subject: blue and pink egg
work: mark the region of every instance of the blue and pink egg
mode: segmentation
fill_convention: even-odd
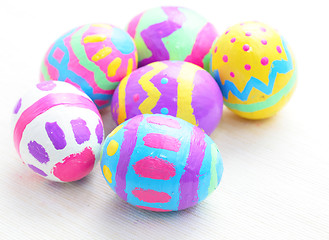
[[[152,115],[146,114],[136,116],[121,124],[111,132],[104,142],[101,155],[101,169],[108,184],[122,199],[133,205],[143,209],[162,212],[182,210],[190,207],[202,201],[218,187],[223,171],[223,165],[221,155],[216,145],[208,135],[198,127],[178,118],[172,116],[156,114]]]
[[[87,24],[69,31],[59,38],[50,46],[42,63],[40,81],[51,80],[55,80],[68,82],[83,90],[94,102],[99,109],[109,105],[114,91],[117,86],[123,77],[130,74],[133,70],[137,68],[137,51],[133,40],[128,33],[115,26],[108,24]]]

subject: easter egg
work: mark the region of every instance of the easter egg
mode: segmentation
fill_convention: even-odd
[[[216,145],[208,135],[198,127],[191,124],[181,119],[166,115],[156,114],[145,114],[136,116],[126,121],[113,130],[107,137],[104,142],[101,155],[101,170],[108,184],[120,198],[137,207],[148,210],[164,212],[182,210],[190,207],[202,201],[217,188],[222,176],[223,166],[221,155]]]
[[[113,93],[119,82],[124,77],[137,67],[137,51],[133,40],[128,33],[112,25],[106,24],[88,24],[76,28],[68,32],[55,41],[48,50],[42,63],[41,72],[41,81],[46,80],[55,80],[68,82],[82,89],[94,102],[99,109],[109,105]]]
[[[59,182],[69,182],[78,180],[89,174],[92,170],[99,157],[104,134],[102,120],[97,108],[90,98],[80,90],[68,83],[56,81],[45,81],[34,86],[17,102],[12,116],[14,145],[19,155],[25,164],[36,173],[47,179]]]
[[[202,16],[188,8],[164,6],[147,10],[134,17],[128,24],[127,31],[135,41],[138,53],[138,63],[140,67],[156,61],[175,60],[187,61],[209,70],[209,61],[212,47],[214,42],[218,35],[215,27]]]
[[[294,58],[286,42],[278,32],[269,26],[258,22],[247,22],[232,26],[218,39],[212,52],[211,67],[212,74],[221,88],[224,100],[224,104],[231,110],[239,116],[250,119],[261,119],[270,117],[277,113],[288,101],[294,91],[296,84],[296,70]]]
[[[180,61],[163,61],[159,62],[155,62],[140,68],[134,71],[123,79],[115,91],[111,105],[112,116],[119,125],[126,120],[140,114],[162,114],[169,115],[181,118],[203,129],[207,134],[211,134],[218,124],[221,118],[223,106],[223,101],[221,92],[216,82],[210,74],[199,66],[188,62]]]

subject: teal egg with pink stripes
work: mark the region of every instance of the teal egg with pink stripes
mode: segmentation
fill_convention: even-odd
[[[46,81],[37,84],[29,89],[24,96],[19,99],[15,107],[12,115],[13,135],[14,145],[20,157],[25,164],[29,168],[39,175],[50,180],[60,182],[70,182],[82,179],[90,173],[99,159],[101,147],[104,135],[103,125],[100,113],[91,99],[79,89],[68,83],[57,81]]]
[[[218,187],[223,171],[223,164],[221,155],[215,143],[203,130],[181,119],[169,115],[153,114],[145,114],[136,116],[122,123],[109,134],[104,142],[101,153],[101,170],[108,184],[120,198],[137,207],[148,210],[161,212],[182,210],[193,206],[202,201]]]
[[[122,79],[132,71],[137,68],[137,52],[134,41],[127,32],[119,28],[109,24],[88,24],[76,28],[64,34],[54,42],[48,50],[42,62],[40,80],[55,80],[68,82],[83,90],[94,102],[99,109],[103,108],[109,105],[114,91],[116,87]]]
[[[184,7],[166,6],[147,10],[134,17],[128,24],[127,31],[135,41],[138,53],[138,63],[139,67],[143,66],[156,61],[173,60],[179,60],[193,63],[209,71],[209,65],[211,50],[218,34],[213,24],[196,12]]]

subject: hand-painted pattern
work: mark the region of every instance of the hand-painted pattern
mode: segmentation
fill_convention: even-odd
[[[31,169],[38,174],[51,180],[68,182],[78,180],[85,176],[93,169],[95,162],[98,158],[103,138],[103,126],[99,112],[95,105],[88,96],[68,83],[57,82],[53,81],[47,81],[38,84],[19,100],[20,108],[16,107],[13,115],[14,127],[14,143],[17,151],[22,159],[27,165]]]
[[[105,179],[112,189],[124,200],[137,207],[154,211],[175,211],[184,209],[192,206],[205,199],[219,185],[223,170],[222,160],[218,149],[214,142],[199,128],[181,119],[170,116],[156,114],[152,115],[145,114],[137,116],[119,125],[105,140],[101,157],[101,168]],[[117,143],[115,150],[109,152],[110,146],[113,141]],[[150,145],[150,134],[156,140]]]
[[[103,24],[92,24],[79,27],[65,34],[54,43],[48,51],[42,64],[41,81],[46,80],[56,80],[68,82],[80,88],[94,101],[98,108],[102,108],[109,105],[113,93],[120,80],[137,68],[137,52],[133,41],[129,35],[124,31],[111,25]]]
[[[211,50],[214,42],[217,37],[217,32],[213,25],[204,18],[196,13],[188,9],[179,7],[163,7],[152,9],[144,12],[133,18],[129,23],[127,31],[135,40],[138,52],[139,62],[139,66],[143,66],[156,61],[175,60],[187,61],[209,70],[209,62]]]
[[[159,113],[173,116],[181,118],[201,128],[209,135],[217,126],[221,118],[223,103],[221,91],[215,81],[207,71],[191,63],[179,61],[164,61],[150,64],[138,69],[128,76],[124,78],[116,90],[113,96],[111,108],[113,117],[119,124],[139,114],[152,114]]]
[[[288,101],[294,89],[296,81],[296,73],[294,59],[288,48],[287,44],[277,32],[269,27],[263,24],[255,22],[249,22],[234,26],[221,36],[214,47],[211,59],[211,70],[214,77],[221,88],[226,106],[239,115],[248,118],[264,118],[274,115]]]

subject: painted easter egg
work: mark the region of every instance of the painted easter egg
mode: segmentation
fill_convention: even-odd
[[[221,155],[216,145],[208,135],[198,127],[191,124],[181,119],[166,115],[156,114],[145,114],[136,116],[120,125],[112,131],[104,141],[101,156],[101,169],[104,177],[111,188],[124,200],[133,205],[143,209],[155,211],[175,211],[188,208],[200,202],[216,189],[221,179],[223,168]]]
[[[213,75],[220,87],[224,98],[224,104],[235,113],[242,117],[250,119],[261,119],[270,117],[277,113],[288,101],[294,91],[296,84],[296,70],[294,58],[286,42],[279,33],[272,28],[264,24],[257,22],[247,22],[232,26],[218,39],[212,52],[211,69]]]
[[[219,123],[222,114],[223,104],[222,94],[216,82],[210,74],[199,66],[188,62],[180,61],[164,61],[160,62],[155,62],[140,68],[134,71],[123,79],[114,93],[111,105],[112,116],[119,125],[126,120],[140,114],[166,114],[181,118],[203,129],[206,133],[210,135]]]
[[[106,24],[87,24],[74,29],[68,32],[58,39],[55,42],[49,49],[42,63],[41,72],[41,81],[46,80],[56,80],[68,82],[82,89],[94,102],[99,109],[109,105],[113,93],[119,82],[124,77],[137,67],[137,51],[133,40],[128,33],[112,25]]]
[[[212,47],[218,35],[215,27],[202,16],[195,12],[187,8],[179,7],[172,7],[166,6],[151,9],[143,12],[132,19],[129,23],[127,29],[128,33],[132,36],[135,41],[138,53],[138,63],[140,67],[156,61],[173,60],[178,60],[191,62],[209,71],[209,61]]]
[[[54,81],[45,81],[38,84],[29,90],[17,103],[12,116],[14,143],[16,149],[23,162],[33,171],[47,179],[60,182],[69,182],[78,180],[84,177],[91,172],[96,162],[98,161],[104,134],[102,120],[97,108],[90,98],[84,93],[70,84],[64,82]]]

